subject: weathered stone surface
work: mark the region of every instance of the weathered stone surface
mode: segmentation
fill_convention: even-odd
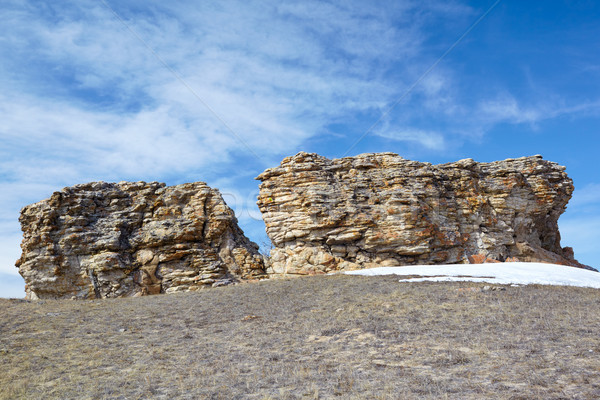
[[[94,298],[117,297],[196,290],[204,286],[216,285],[234,279],[252,278],[264,274],[263,258],[258,253],[258,246],[248,240],[238,226],[233,211],[226,205],[219,192],[200,182],[167,187],[163,183],[127,182],[114,183],[94,182],[70,187],[54,193],[51,198],[22,208],[20,219],[23,231],[22,256],[16,263],[26,283],[27,298]]]
[[[284,159],[279,167],[268,169],[256,178],[261,181],[258,203],[266,225],[267,233],[274,245],[269,272],[280,274],[315,274],[379,266],[450,263],[466,263],[470,255],[483,254],[484,259],[504,260],[509,257],[515,257],[522,261],[542,261],[582,267],[573,257],[572,249],[561,247],[557,220],[564,211],[574,189],[572,181],[564,172],[565,168],[536,156],[486,163],[478,163],[470,159],[439,165],[406,160],[393,153],[368,154],[332,160],[318,155],[303,152]]]

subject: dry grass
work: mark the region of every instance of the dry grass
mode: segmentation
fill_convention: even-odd
[[[95,301],[38,301],[0,300],[0,399],[12,399],[360,399],[600,399],[600,290],[543,286],[507,287],[505,291],[481,291],[482,284],[462,283],[398,283],[398,277],[327,276],[261,282],[214,289],[193,293]]]

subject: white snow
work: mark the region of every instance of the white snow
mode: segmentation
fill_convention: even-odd
[[[431,265],[423,265],[392,267],[384,267],[344,272],[347,274],[369,276],[382,275],[419,276],[415,278],[401,279],[400,282],[415,282],[432,281],[436,282],[451,281],[462,281],[485,282],[497,284],[520,284],[524,285],[531,284],[575,286],[583,287],[600,288],[600,273],[583,269],[553,264],[520,262],[507,262],[505,263],[468,264]]]

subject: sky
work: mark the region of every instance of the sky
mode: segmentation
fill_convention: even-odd
[[[0,297],[22,297],[24,284],[13,262],[20,257],[19,209],[46,198],[64,187],[91,181],[161,181],[170,185],[201,180],[218,189],[235,212],[246,235],[263,247],[268,241],[256,202],[258,190],[257,174],[300,151],[315,152],[330,158],[389,151],[419,162],[444,163],[469,157],[482,162],[539,154],[566,167],[577,189],[559,222],[563,246],[573,246],[578,261],[600,268],[600,180],[598,162],[600,135],[600,3],[592,0],[519,1],[515,0],[447,1],[256,1],[63,0],[59,2],[2,0],[0,12]]]

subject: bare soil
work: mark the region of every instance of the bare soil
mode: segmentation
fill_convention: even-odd
[[[435,399],[600,399],[600,291],[596,289],[542,286],[527,286],[481,291],[485,284],[463,283],[399,283],[396,276],[368,277],[337,275],[257,282],[180,294],[88,301],[48,301],[0,300],[0,399]]]

